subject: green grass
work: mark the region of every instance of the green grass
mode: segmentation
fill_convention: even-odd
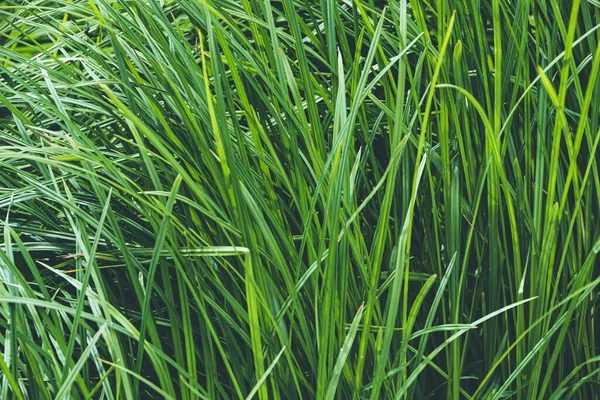
[[[598,399],[600,363],[598,324],[600,228],[600,79],[600,2],[589,0],[303,1],[151,0],[0,1],[0,399],[6,399],[488,399]]]

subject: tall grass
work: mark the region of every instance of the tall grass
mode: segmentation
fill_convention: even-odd
[[[600,352],[597,319],[600,239],[600,187],[598,145],[600,138],[600,3],[590,0],[301,1],[153,0],[5,0],[0,3],[0,344],[0,398],[5,399],[305,399],[507,399],[599,399]]]

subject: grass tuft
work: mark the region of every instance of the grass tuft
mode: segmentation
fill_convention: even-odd
[[[139,0],[3,0],[0,11],[0,399],[383,399],[598,399],[600,361],[597,317],[600,239],[600,118],[600,2],[588,0],[377,1]]]

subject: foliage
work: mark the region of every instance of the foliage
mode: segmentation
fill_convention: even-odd
[[[599,175],[600,107],[600,9],[596,1],[564,0],[309,1],[147,0],[12,0],[0,2],[0,304],[0,398],[199,399],[381,398],[598,399],[599,345],[596,329],[600,240],[600,179]]]

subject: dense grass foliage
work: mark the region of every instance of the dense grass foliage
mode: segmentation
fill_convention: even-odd
[[[600,226],[600,79],[600,2],[593,0],[396,0],[392,1],[206,0],[2,0],[0,12],[0,399],[382,399],[599,399],[600,347],[598,325]]]

